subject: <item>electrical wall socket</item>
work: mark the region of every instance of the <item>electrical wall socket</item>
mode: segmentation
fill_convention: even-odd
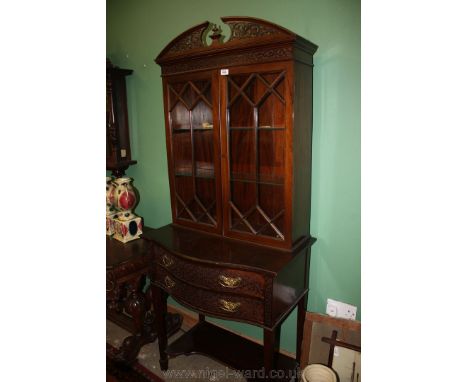
[[[352,320],[356,320],[357,308],[358,307],[331,299],[327,299],[327,304],[326,313],[332,317],[343,318]]]

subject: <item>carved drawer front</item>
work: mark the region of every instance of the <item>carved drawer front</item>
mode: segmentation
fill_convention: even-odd
[[[156,251],[156,260],[158,264],[180,280],[188,283],[215,291],[232,293],[264,299],[265,276],[259,273],[221,267],[202,265],[190,262],[168,253],[158,248]]]
[[[262,300],[237,295],[213,292],[186,283],[180,280],[165,269],[159,268],[155,271],[155,283],[180,302],[211,315],[228,318],[260,324],[264,324],[264,306]]]

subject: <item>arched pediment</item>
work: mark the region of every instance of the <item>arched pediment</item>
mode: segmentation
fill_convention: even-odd
[[[156,59],[156,63],[162,63],[176,58],[181,55],[188,56],[206,52],[214,53],[216,51],[231,49],[235,46],[245,47],[251,45],[261,45],[273,41],[277,42],[286,41],[294,41],[297,37],[295,33],[268,21],[250,17],[230,16],[220,18],[230,29],[230,37],[226,42],[222,42],[221,35],[218,31],[216,25],[206,21],[191,28],[181,34],[172,40],[162,51]],[[210,31],[213,33],[209,36],[213,41],[212,44],[208,44],[205,40]]]

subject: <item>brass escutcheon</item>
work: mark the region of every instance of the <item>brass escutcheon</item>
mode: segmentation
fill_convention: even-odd
[[[240,277],[228,277],[223,275],[219,275],[219,284],[224,287],[229,288],[235,288],[239,286],[242,280],[242,278]]]
[[[166,287],[171,288],[172,288],[177,284],[168,276],[166,276],[164,280],[165,282]]]
[[[174,262],[174,260],[170,257],[168,255],[164,254],[162,258],[163,265],[166,267],[170,267]]]
[[[219,299],[220,307],[223,310],[229,312],[236,312],[239,308],[241,305],[241,303],[239,302],[233,302],[222,299]]]

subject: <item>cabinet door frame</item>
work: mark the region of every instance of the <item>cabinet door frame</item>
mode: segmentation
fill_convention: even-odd
[[[214,70],[210,70],[191,73],[163,76],[163,87],[165,126],[166,134],[167,159],[168,167],[172,215],[173,223],[191,228],[213,233],[221,234],[223,223],[221,176],[220,154],[221,150],[220,146],[219,101],[219,78]],[[211,86],[212,107],[213,129],[213,157],[216,206],[216,225],[211,225],[201,222],[197,222],[184,219],[177,217],[177,205],[175,164],[173,142],[170,119],[170,96],[169,83],[196,81],[198,80],[211,80]],[[192,180],[195,174],[192,173]]]
[[[226,67],[229,71],[229,75],[221,75],[221,70],[218,69],[219,80],[220,110],[221,153],[222,181],[223,209],[223,235],[231,238],[245,240],[255,243],[286,249],[291,247],[292,198],[293,172],[293,157],[292,153],[293,131],[293,93],[294,89],[293,72],[293,64],[289,61],[249,65],[231,67]],[[229,150],[228,113],[228,95],[227,78],[232,75],[239,74],[258,73],[274,71],[281,71],[285,71],[284,96],[285,102],[284,121],[285,125],[284,146],[284,221],[283,230],[284,240],[278,239],[272,237],[256,235],[233,230],[230,227],[231,207],[230,209],[231,193],[230,165],[229,162],[230,154]]]

